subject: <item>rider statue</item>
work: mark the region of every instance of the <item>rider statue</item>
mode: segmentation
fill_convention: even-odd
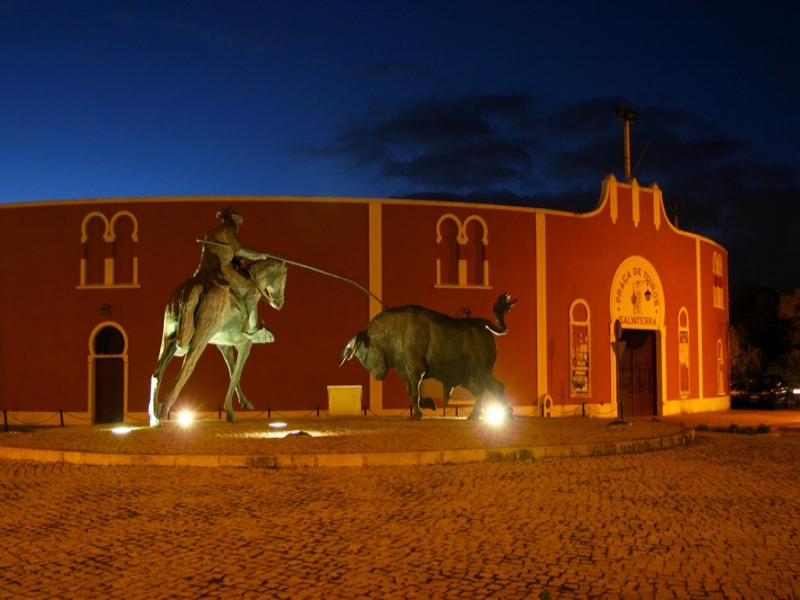
[[[204,240],[199,240],[202,244],[200,263],[192,278],[203,282],[230,286],[233,294],[241,298],[245,306],[246,316],[243,334],[256,343],[271,341],[271,334],[265,326],[258,322],[258,303],[262,293],[254,286],[244,270],[239,268],[241,259],[257,260],[269,258],[269,254],[248,248],[239,240],[238,231],[244,219],[232,207],[219,210],[215,216],[222,222],[206,233]],[[181,340],[188,344],[193,326],[191,316],[200,294],[192,293],[190,298],[186,299],[186,308],[183,312]]]

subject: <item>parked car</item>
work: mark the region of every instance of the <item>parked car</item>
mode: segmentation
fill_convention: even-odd
[[[782,377],[775,375],[764,375],[752,378],[745,381],[734,383],[731,387],[731,408],[753,407],[775,409],[780,407],[789,408],[795,406],[795,399],[793,386],[784,381]]]

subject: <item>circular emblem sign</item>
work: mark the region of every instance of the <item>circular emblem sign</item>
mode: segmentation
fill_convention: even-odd
[[[612,322],[618,318],[623,328],[636,329],[659,329],[663,322],[663,288],[656,272],[652,265],[645,258],[638,256],[632,256],[625,260],[618,269],[614,277],[611,290],[611,318]]]

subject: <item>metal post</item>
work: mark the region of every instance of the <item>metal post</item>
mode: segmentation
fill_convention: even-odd
[[[60,421],[60,426],[63,427],[64,427],[64,420],[63,413],[63,409],[59,409]]]
[[[630,127],[631,123],[635,123],[637,114],[633,109],[620,106],[616,106],[615,109],[619,120],[623,122],[624,132],[624,153],[625,175],[625,180],[630,181],[632,177],[631,166],[630,139]]]
[[[623,330],[620,320],[616,319],[614,323],[614,339],[611,343],[612,348],[616,357],[616,397],[618,409],[618,420],[624,421],[624,404],[621,397],[621,384],[620,380],[621,366],[621,358],[625,350],[626,342],[622,340]]]

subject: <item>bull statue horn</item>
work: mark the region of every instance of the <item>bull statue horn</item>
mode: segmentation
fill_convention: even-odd
[[[349,340],[341,355],[339,363],[340,368],[346,361],[351,359],[355,353],[357,349],[357,341],[358,333]]]

